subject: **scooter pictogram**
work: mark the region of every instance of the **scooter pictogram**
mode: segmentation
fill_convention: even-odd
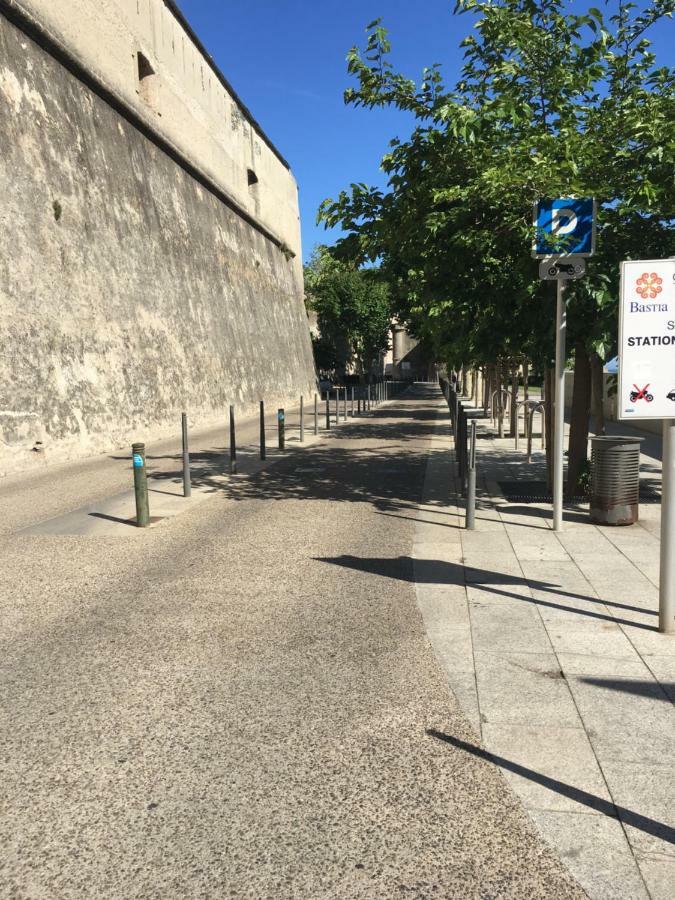
[[[635,390],[630,392],[630,401],[634,403],[639,400],[645,399],[647,403],[651,403],[654,398],[652,394],[648,392],[649,384],[647,384],[644,388],[640,389],[635,383],[634,386]]]

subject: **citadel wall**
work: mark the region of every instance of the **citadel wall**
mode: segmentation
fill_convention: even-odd
[[[314,390],[314,369],[303,293],[295,183],[277,152],[249,120],[249,138],[231,128],[232,97],[227,125],[218,132],[207,112],[217,95],[216,74],[207,75],[202,107],[193,108],[194,130],[184,125],[169,136],[171,115],[203,78],[195,60],[194,79],[181,97],[178,75],[173,83],[167,74],[159,90],[162,130],[143,126],[151,116],[140,93],[117,103],[123,72],[111,96],[97,78],[115,69],[106,58],[114,42],[99,51],[99,67],[90,83],[58,50],[77,50],[85,75],[96,44],[86,28],[67,30],[67,9],[95,27],[100,14],[102,34],[115,32],[113,6],[136,14],[152,29],[139,45],[157,62],[167,54],[168,28],[181,37],[165,14],[171,5],[162,0],[70,0],[66,3],[37,0],[0,0],[0,411],[0,473],[63,456],[83,455],[174,432],[181,408],[204,424],[220,419],[229,402],[251,411],[261,396],[274,401]],[[49,28],[46,36],[14,13],[20,5],[44,16]],[[256,159],[259,176],[257,200],[239,176]],[[120,43],[131,40],[126,18],[115,29]],[[190,45],[185,65],[193,71]],[[43,453],[32,452],[39,440]],[[50,43],[58,24],[57,43]]]

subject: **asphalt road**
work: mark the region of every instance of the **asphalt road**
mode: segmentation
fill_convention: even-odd
[[[573,898],[585,896],[537,834],[495,765],[430,732],[471,743],[477,742],[431,652],[416,604],[412,573],[401,573],[397,557],[410,557],[414,509],[422,487],[429,441],[441,406],[438,393],[418,389],[417,396],[379,408],[373,418],[344,426],[328,439],[259,473],[233,482],[193,509],[148,531],[143,538],[0,536],[1,695],[0,744],[0,896],[15,898],[484,898]],[[392,557],[392,578],[347,560]]]

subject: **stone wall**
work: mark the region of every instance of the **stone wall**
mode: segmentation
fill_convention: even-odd
[[[135,439],[150,439],[177,432],[179,412],[186,408],[194,422],[211,423],[232,403],[251,412],[261,396],[273,403],[314,389],[314,369],[299,266],[286,250],[234,210],[102,96],[86,85],[22,30],[0,15],[0,398],[0,473],[39,462],[112,449]]]
[[[106,89],[253,216],[295,253],[297,266],[301,259],[297,186],[286,162],[202,47],[173,0],[2,0],[2,4],[16,9],[36,23],[80,63]],[[250,41],[252,54],[255,50],[255,32],[233,36],[236,41]],[[249,171],[258,179],[249,185]]]

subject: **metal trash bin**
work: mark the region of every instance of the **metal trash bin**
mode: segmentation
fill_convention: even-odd
[[[638,522],[639,508],[639,481],[640,447],[643,438],[610,436],[592,437],[590,518],[595,524],[618,525],[630,525]]]

